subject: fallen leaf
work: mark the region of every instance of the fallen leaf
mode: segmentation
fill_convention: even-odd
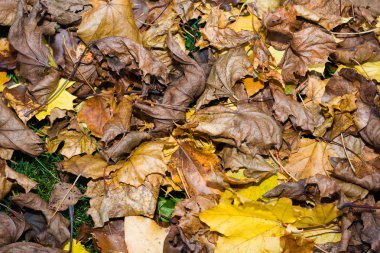
[[[229,48],[233,48],[244,44],[259,37],[252,32],[245,30],[238,32],[228,27],[222,28],[218,26],[220,18],[223,14],[221,10],[214,8],[216,9],[212,9],[211,13],[206,21],[205,27],[201,29],[201,31],[205,39],[209,41],[211,46],[213,46],[219,50]]]
[[[2,102],[0,102],[0,147],[6,148],[10,148],[15,150],[19,150],[26,153],[34,156],[38,155],[44,151],[44,142],[30,129],[26,126],[18,119],[17,115]]]
[[[68,158],[72,158],[74,156],[82,154],[91,154],[97,150],[96,140],[92,137],[83,133],[72,130],[68,130],[64,129],[58,133],[57,137],[53,138],[49,138],[45,141],[47,141],[47,148],[50,153],[55,153],[63,142],[64,143],[59,152],[61,154]]]
[[[74,110],[73,106],[73,102],[76,97],[67,91],[66,92],[66,88],[67,88],[74,84],[75,82],[67,80],[68,79],[60,79],[55,89],[51,94],[48,99],[48,103],[47,104],[36,116],[37,119],[41,120],[48,116],[54,108],[58,108],[64,110]]]
[[[25,221],[22,216],[22,215],[13,211],[12,210],[10,215],[8,215],[4,213],[0,213],[0,239],[0,247],[16,242],[21,236],[26,228],[25,225]]]
[[[82,21],[78,29],[78,36],[87,44],[95,40],[107,37],[116,36],[125,37],[137,42],[140,42],[140,34],[135,22],[132,10],[132,3],[128,0],[113,0],[109,1],[97,0],[90,0],[92,8],[83,14]]]
[[[136,187],[143,185],[146,179],[150,175],[155,174],[164,176],[167,169],[166,163],[165,163],[163,150],[165,143],[164,141],[158,141],[154,141],[146,142],[142,144],[132,152],[128,160],[119,162],[115,165],[111,165],[110,168],[112,170],[116,170],[113,174],[113,176],[118,182]]]
[[[87,189],[86,196],[91,197],[90,204],[90,208],[87,213],[91,216],[95,224],[95,227],[102,227],[110,218],[130,216],[133,215],[141,215],[149,217],[153,217],[155,210],[159,191],[162,180],[162,175],[152,174],[147,177],[144,184],[137,187],[121,184],[117,184],[107,181],[105,183],[102,181],[91,182]]]
[[[206,77],[204,71],[195,60],[185,54],[179,46],[174,40],[170,32],[167,38],[167,44],[171,54],[175,61],[179,63],[179,67],[182,71],[182,76],[172,81],[168,86],[165,92],[162,102],[152,107],[150,104],[137,101],[134,106],[151,116],[155,119],[155,128],[158,130],[166,130],[172,128],[175,121],[184,120],[186,116],[186,109],[197,97],[201,95],[205,87],[205,81]]]
[[[89,251],[87,251],[85,247],[81,242],[76,240],[77,239],[73,239],[72,248],[73,249],[71,249],[73,253],[89,253]],[[67,251],[70,249],[70,242],[68,242],[64,247],[63,249]]]
[[[68,183],[59,183],[54,186],[54,187],[51,193],[49,201],[49,208],[52,210],[57,211],[55,210],[62,211],[67,210],[70,206],[74,206],[82,196],[82,194],[79,189],[75,186]]]
[[[289,157],[289,161],[284,168],[292,175],[297,179],[301,179],[306,178],[313,176],[317,174],[327,175],[333,169],[329,161],[329,156],[334,156],[332,151],[327,143],[321,142],[311,139],[306,138],[302,138],[299,151]]]
[[[32,253],[38,252],[55,253],[64,253],[66,252],[62,250],[57,248],[45,247],[39,244],[31,242],[18,242],[10,244],[0,248],[0,252],[3,253],[13,253],[17,252]]]
[[[158,226],[154,220],[147,218],[139,216],[128,216],[130,217],[125,217],[124,222],[125,240],[127,247],[129,253],[162,253],[165,238],[169,229]],[[144,241],[144,243],[135,243],[140,241],[140,242]]]
[[[218,157],[213,153],[197,148],[194,142],[190,141],[182,141],[178,140],[178,149],[171,157],[171,162],[169,165],[170,171],[173,177],[175,176],[181,179],[179,182],[190,196],[213,194],[217,194],[227,185],[223,181],[223,177]]]
[[[96,228],[91,230],[91,234],[93,237],[98,247],[104,252],[116,251],[119,252],[128,252],[126,242],[125,244],[124,221],[122,220],[116,220],[107,223],[104,227],[100,228]]]
[[[57,247],[61,246],[64,242],[70,238],[70,233],[68,229],[69,223],[67,219],[62,216],[62,214],[58,213],[54,215],[54,211],[50,210],[47,203],[40,198],[37,194],[31,193],[27,193],[25,194],[21,194],[14,196],[10,198],[14,203],[23,208],[25,207],[33,210],[41,212],[45,218],[46,225],[46,231],[39,231],[39,232],[43,238],[45,237],[51,236],[57,241],[53,244]],[[39,237],[38,233],[36,236]],[[28,219],[25,220],[28,222]]]
[[[75,156],[61,163],[62,167],[60,169],[66,172],[68,172],[78,176],[79,175],[88,178],[96,179],[104,177],[109,175],[113,170],[118,168],[108,166],[107,162],[99,155],[85,155],[83,156]]]
[[[246,53],[242,47],[234,49],[229,50],[226,54],[222,55],[215,63],[212,68],[206,83],[206,89],[198,100],[196,107],[198,109],[203,105],[207,104],[211,101],[219,98],[228,97],[232,98],[234,95],[233,88],[236,82],[240,80],[244,77],[249,74],[248,68],[251,66]]]
[[[308,130],[312,132],[319,126],[323,123],[324,119],[322,115],[318,111],[307,108],[300,103],[283,93],[278,87],[271,86],[271,90],[275,101],[273,107],[274,112],[277,119],[284,123],[289,118],[293,124],[299,127],[304,130]]]
[[[282,70],[282,75],[285,82],[296,82],[299,77],[305,76],[308,69],[308,65],[320,63],[326,63],[329,55],[334,51],[336,46],[333,37],[316,27],[309,27],[294,33],[290,45],[285,54],[281,62]]]
[[[93,51],[98,60],[105,59],[111,69],[119,75],[123,75],[124,70],[135,74],[141,76],[142,80],[147,83],[152,83],[156,80],[163,84],[167,84],[167,75],[166,66],[154,57],[153,54],[138,43],[130,39],[123,37],[109,37],[97,40],[94,44],[96,48]],[[127,1],[125,0],[116,0],[119,1]]]
[[[272,146],[279,147],[282,141],[282,136],[280,128],[272,117],[267,115],[257,108],[252,104],[240,104],[237,110],[235,110],[219,105],[206,108],[199,111],[194,115],[194,118],[191,123],[197,125],[194,130],[211,136],[214,140],[235,146],[244,153],[251,154],[261,153]]]
[[[108,91],[99,95],[96,95],[86,100],[84,104],[78,113],[78,121],[86,124],[86,126],[91,132],[94,136],[98,137],[102,137],[103,133],[103,128],[110,119],[111,119],[112,115],[111,108],[112,96]]]

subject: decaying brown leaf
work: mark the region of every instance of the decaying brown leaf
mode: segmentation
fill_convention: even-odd
[[[272,147],[280,147],[282,139],[281,129],[276,121],[270,116],[264,113],[252,104],[241,104],[236,110],[220,105],[206,108],[197,112],[190,125],[192,124],[196,124],[194,131],[206,134],[208,135],[216,141],[226,143],[234,146],[238,148],[242,151],[248,154],[265,153],[266,150]]]
[[[249,74],[248,68],[251,66],[246,53],[243,48],[237,48],[230,50],[220,58],[216,61],[212,68],[206,83],[206,89],[198,100],[196,108],[199,108],[203,105],[207,104],[211,101],[215,99],[226,97],[234,98],[234,93],[233,88],[236,82],[240,80],[245,76]]]
[[[28,154],[36,156],[44,151],[44,142],[30,129],[21,122],[18,118],[16,114],[2,102],[0,100],[0,147],[5,148],[10,148],[15,150],[19,150]]]

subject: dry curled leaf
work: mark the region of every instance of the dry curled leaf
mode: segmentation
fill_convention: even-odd
[[[226,143],[234,146],[248,154],[265,153],[266,150],[272,147],[280,148],[282,137],[281,129],[275,120],[270,116],[264,113],[252,104],[241,104],[236,110],[220,105],[206,108],[199,111],[195,114],[191,124],[196,124],[194,131],[206,134],[208,135],[216,141]]]

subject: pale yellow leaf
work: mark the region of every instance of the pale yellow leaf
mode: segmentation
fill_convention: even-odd
[[[125,217],[124,224],[124,228],[125,240],[127,247],[129,253],[163,253],[163,247],[164,241],[170,229],[166,228],[160,227],[156,222],[151,219],[140,216],[129,216]]]

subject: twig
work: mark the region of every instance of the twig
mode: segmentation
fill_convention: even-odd
[[[365,74],[367,78],[367,79],[371,80],[370,76],[368,74],[361,64],[355,59],[353,58],[349,59],[355,62],[355,63],[359,65],[362,70]]]
[[[284,172],[293,180],[296,182],[299,181],[287,171],[280,162],[281,161],[279,161],[274,157],[273,153],[269,150],[269,153],[272,158],[281,169]]]
[[[351,168],[354,174],[356,175],[356,170],[349,157],[346,149],[344,139],[342,133],[340,135],[342,144],[343,146],[344,152],[347,158]]]
[[[69,249],[68,253],[72,253],[73,243],[74,223],[73,225],[74,209],[74,205],[70,205],[69,208],[70,225],[70,240]]]
[[[357,35],[366,34],[376,31],[380,29],[380,27],[375,28],[370,30],[358,32],[336,32],[328,31],[332,34],[341,35]]]

